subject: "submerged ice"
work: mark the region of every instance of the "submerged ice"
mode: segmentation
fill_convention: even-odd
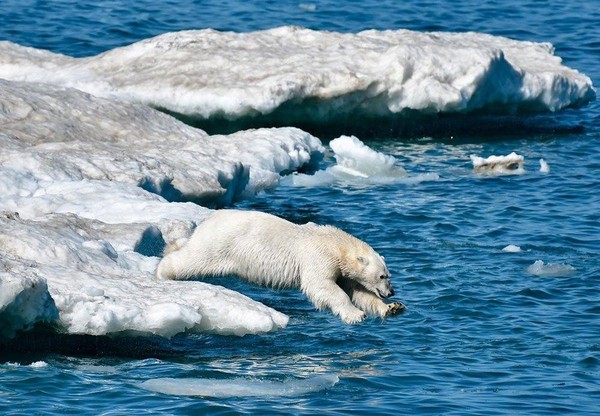
[[[573,275],[577,270],[572,266],[568,264],[558,263],[545,263],[541,260],[537,260],[526,269],[528,273],[536,276],[545,277],[559,277]]]
[[[97,95],[135,101],[198,119],[218,118],[231,120],[271,115],[289,124],[320,121],[356,114],[364,116],[387,117],[407,111],[423,113],[463,113],[475,111],[491,113],[539,112],[556,111],[566,107],[584,105],[596,97],[590,78],[564,65],[550,44],[519,41],[478,33],[424,33],[405,30],[387,31],[370,30],[354,34],[312,30],[295,27],[282,27],[249,33],[221,32],[209,29],[165,34],[91,57],[75,58],[0,41],[0,77],[11,80],[34,81],[72,87]]]
[[[221,379],[185,378],[165,378],[151,379],[140,383],[140,387],[154,392],[173,395],[212,397],[220,398],[237,397],[268,397],[297,396],[329,388],[339,383],[339,377],[331,374],[313,376],[305,379],[291,379],[280,382],[251,379]]]
[[[247,131],[227,136],[210,136],[146,106],[98,98],[74,89],[0,80],[0,212],[0,338],[9,338],[39,322],[48,322],[69,333],[100,335],[121,332],[170,336],[183,331],[203,331],[240,335],[273,331],[287,326],[287,316],[230,290],[198,282],[162,282],[153,278],[158,257],[167,242],[190,234],[194,227],[209,214],[211,210],[186,201],[197,201],[221,205],[276,185],[283,174],[304,168],[322,157],[323,148],[319,140],[300,130],[292,128]]]

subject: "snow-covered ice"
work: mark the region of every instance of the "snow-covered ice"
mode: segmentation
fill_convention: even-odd
[[[140,383],[140,387],[155,392],[173,395],[198,396],[223,398],[234,397],[266,397],[297,396],[330,388],[339,382],[339,376],[330,374],[317,375],[304,379],[290,379],[279,382],[263,380],[237,378],[233,379],[178,378],[163,378],[151,379]]]
[[[0,188],[4,195],[20,194],[41,195],[36,186],[41,182],[83,179],[120,182],[139,186],[171,200],[226,204],[277,184],[281,173],[293,171],[311,163],[321,157],[323,149],[319,140],[303,131],[292,128],[245,131],[227,136],[210,136],[146,106],[102,99],[74,90],[39,84],[0,81],[0,120],[2,127],[0,135],[2,169],[9,173]],[[22,175],[23,166],[30,168],[31,174]]]
[[[225,334],[265,333],[286,326],[288,318],[284,315],[231,290],[199,282],[166,282],[155,279],[153,275],[158,259],[135,251],[133,246],[128,250],[117,251],[108,240],[120,225],[109,225],[82,219],[72,214],[52,214],[35,220],[12,218],[0,219],[0,251],[4,268],[19,267],[45,279],[48,283],[47,290],[59,312],[57,324],[69,333],[100,335],[121,332],[156,334],[168,337],[183,331],[208,331]],[[39,307],[46,305],[38,302]]]
[[[0,195],[0,334],[0,338],[8,338],[40,321],[50,322],[69,333],[100,335],[121,332],[170,336],[183,331],[203,331],[240,335],[273,331],[287,326],[288,317],[231,290],[199,282],[163,282],[153,278],[158,257],[167,242],[188,235],[211,211],[194,203],[169,201],[200,201],[224,204],[278,184],[282,175],[315,163],[322,157],[324,149],[318,139],[298,129],[290,128],[246,131],[227,136],[210,136],[144,105],[98,98],[74,89],[38,84],[0,80]]]
[[[370,148],[357,138],[353,136],[342,136],[330,142],[329,146],[334,151],[336,163],[334,169],[341,171],[353,176],[365,177],[380,176],[394,177],[395,176],[406,176],[405,170],[396,164],[396,159],[392,156],[378,152]]]
[[[223,118],[230,120],[279,112],[279,119],[290,125],[296,122],[326,120],[352,113],[367,116],[388,116],[410,110],[426,113],[462,113],[482,110],[489,113],[544,112],[585,104],[596,97],[589,77],[563,65],[551,44],[520,41],[478,33],[426,33],[404,30],[386,31],[368,30],[355,34],[313,30],[289,26],[247,33],[221,32],[210,29],[168,33],[91,57],[75,58],[0,41],[0,79],[42,82],[72,87],[100,96],[136,101],[198,119]]]

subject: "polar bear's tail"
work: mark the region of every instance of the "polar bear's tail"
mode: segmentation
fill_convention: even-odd
[[[176,251],[177,251],[183,247],[189,240],[189,238],[180,238],[173,241],[167,245],[163,253],[163,257]]]
[[[160,279],[175,279],[177,276],[177,274],[175,266],[177,263],[173,257],[177,257],[176,253],[188,242],[189,238],[180,238],[168,244],[163,253],[163,257],[159,263],[156,272],[156,276]]]

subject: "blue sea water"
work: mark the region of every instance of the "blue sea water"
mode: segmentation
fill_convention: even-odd
[[[155,338],[67,336],[40,331],[25,336],[9,348],[0,346],[0,414],[232,414],[353,414],[402,412],[412,414],[597,414],[600,408],[600,161],[600,105],[595,101],[582,109],[571,109],[550,118],[555,127],[479,134],[475,128],[458,135],[371,138],[368,145],[383,153],[394,155],[411,175],[434,171],[441,179],[417,184],[360,185],[345,183],[309,188],[284,186],[237,206],[275,213],[297,222],[311,221],[336,225],[370,243],[386,258],[398,298],[409,307],[406,313],[383,321],[371,319],[359,325],[346,326],[328,312],[317,312],[300,292],[259,289],[232,278],[217,281],[290,315],[290,326],[276,334],[240,337],[181,334],[170,340]],[[557,1],[456,2],[332,1],[293,2],[191,1],[3,1],[0,8],[0,39],[77,56],[87,56],[168,31],[207,28],[247,31],[289,24],[321,29],[353,32],[369,28],[484,32],[526,40],[552,42],[566,64],[590,76],[600,86],[600,3]],[[225,390],[240,379],[260,389],[267,382],[282,384],[326,374],[336,375],[340,381],[328,389],[289,396],[215,398],[167,395],[142,389],[139,384],[154,378],[198,378],[219,380]],[[472,173],[469,155],[504,155],[514,151],[526,157],[525,175],[484,177]],[[573,266],[574,270],[536,276],[526,270],[536,261]],[[540,157],[550,164],[549,174],[539,173]],[[509,243],[522,247],[518,254],[501,251]]]

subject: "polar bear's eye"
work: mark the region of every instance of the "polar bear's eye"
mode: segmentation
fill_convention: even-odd
[[[380,275],[380,279],[385,279],[388,277],[385,275]]]

